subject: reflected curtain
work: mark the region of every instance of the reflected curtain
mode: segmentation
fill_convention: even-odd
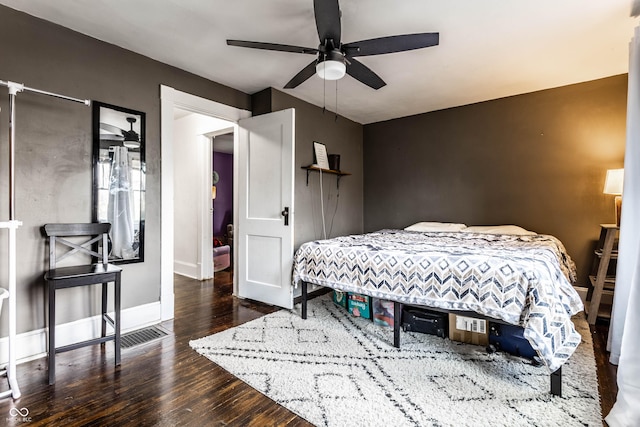
[[[615,405],[605,419],[610,427],[633,426],[640,426],[640,214],[640,139],[640,27],[637,27],[630,45],[630,60],[628,81],[627,118],[622,213],[619,246],[619,252],[613,308],[608,341],[608,348],[611,352],[610,359],[611,363],[618,364],[617,381],[619,389]]]
[[[134,218],[133,189],[131,183],[131,172],[129,155],[127,147],[115,147],[114,151],[109,184],[108,221],[112,224],[111,233],[112,247],[111,254],[113,256],[125,259],[130,259],[136,256],[133,246],[135,237]]]

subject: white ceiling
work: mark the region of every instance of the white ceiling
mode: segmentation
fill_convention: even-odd
[[[628,72],[628,45],[638,20],[631,17],[632,0],[400,0],[342,0],[342,43],[384,36],[422,32],[440,32],[440,46],[407,52],[359,58],[388,84],[377,92],[348,76],[338,82],[338,114],[363,124],[611,76]],[[310,55],[268,51],[226,46],[226,38],[287,44],[317,48],[318,41],[311,0],[0,0],[0,3],[177,67],[250,94],[268,87],[276,88],[313,104],[336,110],[336,83],[326,82],[315,76],[293,90],[281,88],[314,58]]]

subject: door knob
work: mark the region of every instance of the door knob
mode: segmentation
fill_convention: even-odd
[[[289,207],[284,207],[283,212],[282,210],[281,214],[284,218],[284,225],[287,226],[289,225]]]

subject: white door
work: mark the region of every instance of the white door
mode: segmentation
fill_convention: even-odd
[[[238,225],[236,230],[238,254],[238,296],[286,308],[293,308],[293,293],[291,278],[293,256],[294,150],[295,115],[293,108],[238,121],[238,190]]]

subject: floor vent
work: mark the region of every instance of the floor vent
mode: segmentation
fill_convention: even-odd
[[[126,349],[138,345],[146,343],[163,337],[168,335],[167,332],[155,326],[145,328],[130,332],[121,336],[121,348]]]

